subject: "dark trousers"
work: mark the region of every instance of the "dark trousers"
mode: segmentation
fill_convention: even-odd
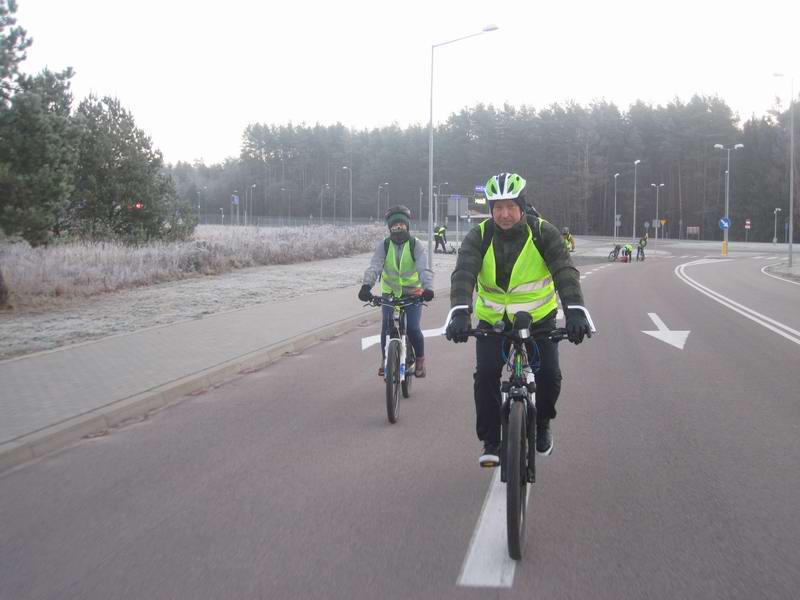
[[[406,328],[406,332],[409,340],[414,350],[416,357],[424,357],[424,339],[420,324],[422,306],[418,304],[405,308]],[[390,306],[382,306],[381,348],[383,357],[385,357],[386,336],[390,334],[394,309]]]
[[[446,253],[447,252],[445,244],[445,237],[435,236],[435,251],[438,250],[440,244],[441,245],[442,251]]]
[[[641,255],[641,259],[644,260],[645,258],[645,251],[644,247],[638,245],[637,250],[637,258],[638,260]]]
[[[501,399],[500,390],[500,381],[505,363],[503,359],[502,345],[508,343],[497,337],[476,338],[476,369],[474,375],[474,394],[477,421],[476,428],[478,438],[482,441],[499,442],[501,425],[500,414]],[[536,375],[537,390],[536,397],[537,416],[541,419],[551,419],[556,417],[555,405],[560,393],[562,376],[559,365],[557,344],[546,338],[537,338],[536,343],[539,350],[540,368]],[[550,331],[556,324],[551,320],[547,327],[542,327],[542,331]],[[488,323],[480,320],[478,328],[491,328]],[[533,356],[529,354],[529,359],[533,360]],[[507,347],[504,355],[508,355]]]

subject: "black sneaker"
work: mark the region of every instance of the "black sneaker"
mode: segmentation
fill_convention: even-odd
[[[480,466],[490,468],[499,466],[500,462],[500,444],[496,442],[485,442],[483,451],[479,461]]]
[[[536,424],[536,448],[537,454],[546,455],[551,455],[554,446],[552,433],[550,429],[550,419],[540,419]]]

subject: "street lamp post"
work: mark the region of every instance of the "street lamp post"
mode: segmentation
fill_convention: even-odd
[[[438,185],[434,185],[435,190],[436,189],[434,209],[434,223],[438,223],[440,219],[438,205],[441,198],[443,194],[441,188],[443,186],[449,185],[449,182],[443,182]]]
[[[234,196],[236,196],[236,221],[237,227],[240,223],[239,222],[239,207],[240,199],[238,196],[238,190],[234,190]],[[233,225],[233,219],[231,214],[231,225]]]
[[[792,268],[793,252],[793,232],[794,210],[794,194],[793,190],[794,186],[794,104],[793,77],[791,77],[790,90],[790,101],[789,105],[790,117],[790,142],[789,161],[790,171],[789,194],[789,201],[788,242],[788,267]],[[784,75],[775,73],[775,76],[780,77]]]
[[[634,242],[636,239],[636,213],[637,191],[637,171],[638,165],[642,160],[638,159],[634,161],[634,185],[633,208],[633,212],[632,235]]]
[[[777,216],[778,212],[781,212],[781,208],[777,207],[774,210],[774,229],[773,244],[777,244]]]
[[[433,197],[433,101],[434,79],[434,57],[436,48],[490,32],[499,29],[494,25],[490,25],[475,33],[436,44],[431,45],[431,74],[430,97],[429,134],[429,192],[428,196],[432,201]],[[428,268],[433,269],[433,207],[429,201],[428,220]]]
[[[383,186],[379,184],[378,187],[378,192],[376,210],[376,218],[379,222],[381,219],[380,213],[381,203],[381,191],[383,188]]]
[[[353,219],[353,205],[352,182],[352,169],[346,165],[341,168],[348,171],[349,177],[349,224],[352,225]]]
[[[254,210],[254,200],[255,190],[258,184],[254,183],[250,186],[251,190],[250,201],[250,206],[251,224],[255,225]]]
[[[390,207],[389,200],[389,182],[384,182],[384,184],[383,185],[386,191],[387,209],[387,211]]]
[[[656,204],[655,223],[654,225],[655,231],[653,249],[654,254],[657,243],[658,237],[658,232],[660,224],[659,215],[659,189],[665,185],[664,183],[656,184],[651,182],[651,186],[655,188],[656,192]]]
[[[617,179],[620,173],[614,173],[614,208],[613,231],[613,236],[614,244],[616,244],[617,238]]]
[[[725,208],[725,218],[729,223],[729,202],[730,180],[730,156],[731,150],[742,149],[744,144],[738,143],[731,147],[725,147],[721,144],[715,144],[713,148],[717,149],[726,150],[727,154],[727,168],[725,173],[726,177]],[[726,227],[723,231],[724,237],[722,251],[722,256],[727,256],[728,251],[729,227]]]

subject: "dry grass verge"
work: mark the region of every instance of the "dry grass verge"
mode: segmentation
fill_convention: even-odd
[[[271,228],[204,226],[198,227],[193,240],[184,242],[156,243],[135,247],[112,243],[73,243],[31,249],[25,242],[5,245],[0,256],[0,265],[11,295],[10,301],[17,307],[49,305],[61,299],[73,299],[193,276],[218,274],[240,268],[264,265],[288,264],[343,256],[371,251],[376,241],[384,235],[384,227],[370,225],[343,227],[323,226]]]

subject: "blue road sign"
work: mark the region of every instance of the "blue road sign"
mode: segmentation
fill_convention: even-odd
[[[475,193],[484,193],[485,191],[485,186],[481,185],[476,185],[474,188]]]
[[[231,198],[231,204],[234,205],[239,205],[239,200],[240,200],[239,196],[235,195],[232,195]]]
[[[722,230],[729,229],[731,223],[730,219],[726,217],[722,217],[719,221],[719,225]]]

